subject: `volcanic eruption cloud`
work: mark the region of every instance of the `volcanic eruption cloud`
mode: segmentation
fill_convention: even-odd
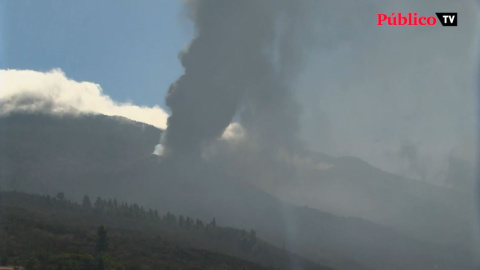
[[[262,145],[280,145],[288,147],[294,144],[297,127],[298,107],[293,98],[289,85],[290,79],[295,75],[301,61],[301,54],[296,43],[304,43],[301,30],[307,14],[307,5],[314,2],[304,1],[300,3],[284,0],[267,0],[259,1],[251,0],[235,1],[200,0],[187,2],[189,15],[194,23],[196,36],[186,50],[180,54],[180,59],[185,71],[181,77],[171,85],[165,102],[171,108],[171,114],[168,120],[168,127],[162,139],[163,155],[199,153],[202,147],[220,136],[233,119],[237,117],[250,136],[262,141]]]

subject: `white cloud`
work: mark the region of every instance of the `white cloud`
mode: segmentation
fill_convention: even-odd
[[[90,82],[80,82],[67,78],[63,72],[58,68],[48,72],[41,72],[30,70],[0,70],[0,114],[4,115],[14,112],[41,112],[57,114],[70,114],[89,113],[120,116],[133,120],[149,124],[162,129],[166,128],[168,114],[163,109],[158,106],[150,107],[142,107],[127,103],[119,103],[114,101],[107,95],[103,94],[100,85]]]

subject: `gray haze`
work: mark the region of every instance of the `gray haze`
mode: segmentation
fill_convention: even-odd
[[[405,176],[438,184],[456,185],[451,180],[456,167],[461,163],[464,168],[474,167],[477,131],[475,127],[477,101],[475,84],[478,44],[478,11],[474,1],[433,1],[367,1],[383,13],[402,12],[414,12],[428,16],[440,11],[456,11],[459,15],[459,26],[455,28],[446,28],[439,25],[432,27],[380,27],[375,25],[373,15],[363,12],[347,13],[342,9],[332,13],[345,15],[358,23],[348,28],[340,28],[335,24],[329,24],[330,31],[342,33],[338,36],[333,34],[330,41],[337,45],[312,52],[306,71],[298,81],[298,97],[303,106],[302,133],[313,149],[339,156],[357,156],[385,170]],[[364,21],[365,16],[371,17],[371,21]],[[473,175],[473,170],[467,174]]]
[[[246,180],[280,198],[299,205],[307,205],[345,215],[359,215],[421,238],[440,242],[471,245],[471,228],[479,225],[473,218],[473,200],[474,170],[476,163],[475,97],[479,15],[474,1],[367,1],[360,4],[356,1],[215,1],[188,1],[188,10],[196,31],[196,36],[179,58],[186,71],[170,88],[166,101],[172,112],[162,142],[166,154],[204,153],[231,175]],[[376,13],[416,12],[421,16],[432,16],[441,11],[454,11],[459,13],[459,26],[455,28],[433,27],[376,27]],[[446,191],[405,179],[403,184],[396,176],[385,174],[353,159],[334,159],[342,156],[358,157],[386,171],[410,178],[444,186],[452,186],[465,193],[462,200],[452,199]],[[247,133],[241,141],[216,141],[233,120],[239,122]],[[452,206],[445,213],[437,214],[412,211],[424,200]],[[443,225],[428,232],[422,225],[426,222]],[[311,150],[332,155],[313,158],[309,154]],[[295,235],[295,225],[287,223],[286,234]],[[456,209],[464,208],[466,215],[456,216]]]

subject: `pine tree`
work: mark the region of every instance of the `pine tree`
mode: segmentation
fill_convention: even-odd
[[[87,211],[91,210],[91,202],[89,196],[85,195],[82,202],[82,206],[85,210],[89,210]]]
[[[105,205],[105,201],[103,200],[99,197],[98,196],[94,204],[95,210],[96,211],[100,213],[103,213],[104,211]]]
[[[107,248],[108,250],[108,245],[107,232],[103,225],[102,225],[98,228],[97,233],[97,242],[96,246],[97,252],[101,254],[102,253],[106,252]]]
[[[215,228],[216,226],[216,220],[217,219],[213,218],[210,224],[212,228]]]

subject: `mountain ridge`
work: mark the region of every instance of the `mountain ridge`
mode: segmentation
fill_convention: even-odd
[[[207,164],[187,163],[181,167],[151,154],[160,136],[160,130],[148,126],[144,129],[127,125],[119,125],[117,121],[105,116],[55,119],[45,116],[33,116],[23,115],[23,124],[15,120],[15,115],[8,119],[0,117],[0,135],[1,159],[0,172],[2,189],[41,193],[65,192],[67,196],[79,201],[85,193],[93,196],[114,197],[139,203],[149,207],[159,207],[178,213],[205,219],[216,218],[222,224],[253,228],[265,239],[277,245],[285,245],[290,250],[321,262],[328,261],[327,265],[341,269],[361,269],[360,264],[373,269],[381,269],[385,266],[403,269],[432,269],[438,263],[437,269],[450,269],[453,264],[459,269],[470,269],[471,261],[469,254],[459,255],[449,247],[425,242],[373,223],[326,213],[317,209],[300,207],[280,201],[276,197],[249,184],[236,181],[217,168]],[[63,154],[63,159],[75,161],[79,170],[70,170],[62,165],[66,161],[57,159],[58,149],[67,149]],[[313,179],[336,183],[324,173],[337,168],[333,167],[327,170],[319,170],[312,173]],[[203,181],[196,181],[195,170],[202,170]],[[355,177],[356,169],[344,172]],[[50,139],[51,134],[57,135],[54,143]],[[15,160],[29,161],[19,163]]]

